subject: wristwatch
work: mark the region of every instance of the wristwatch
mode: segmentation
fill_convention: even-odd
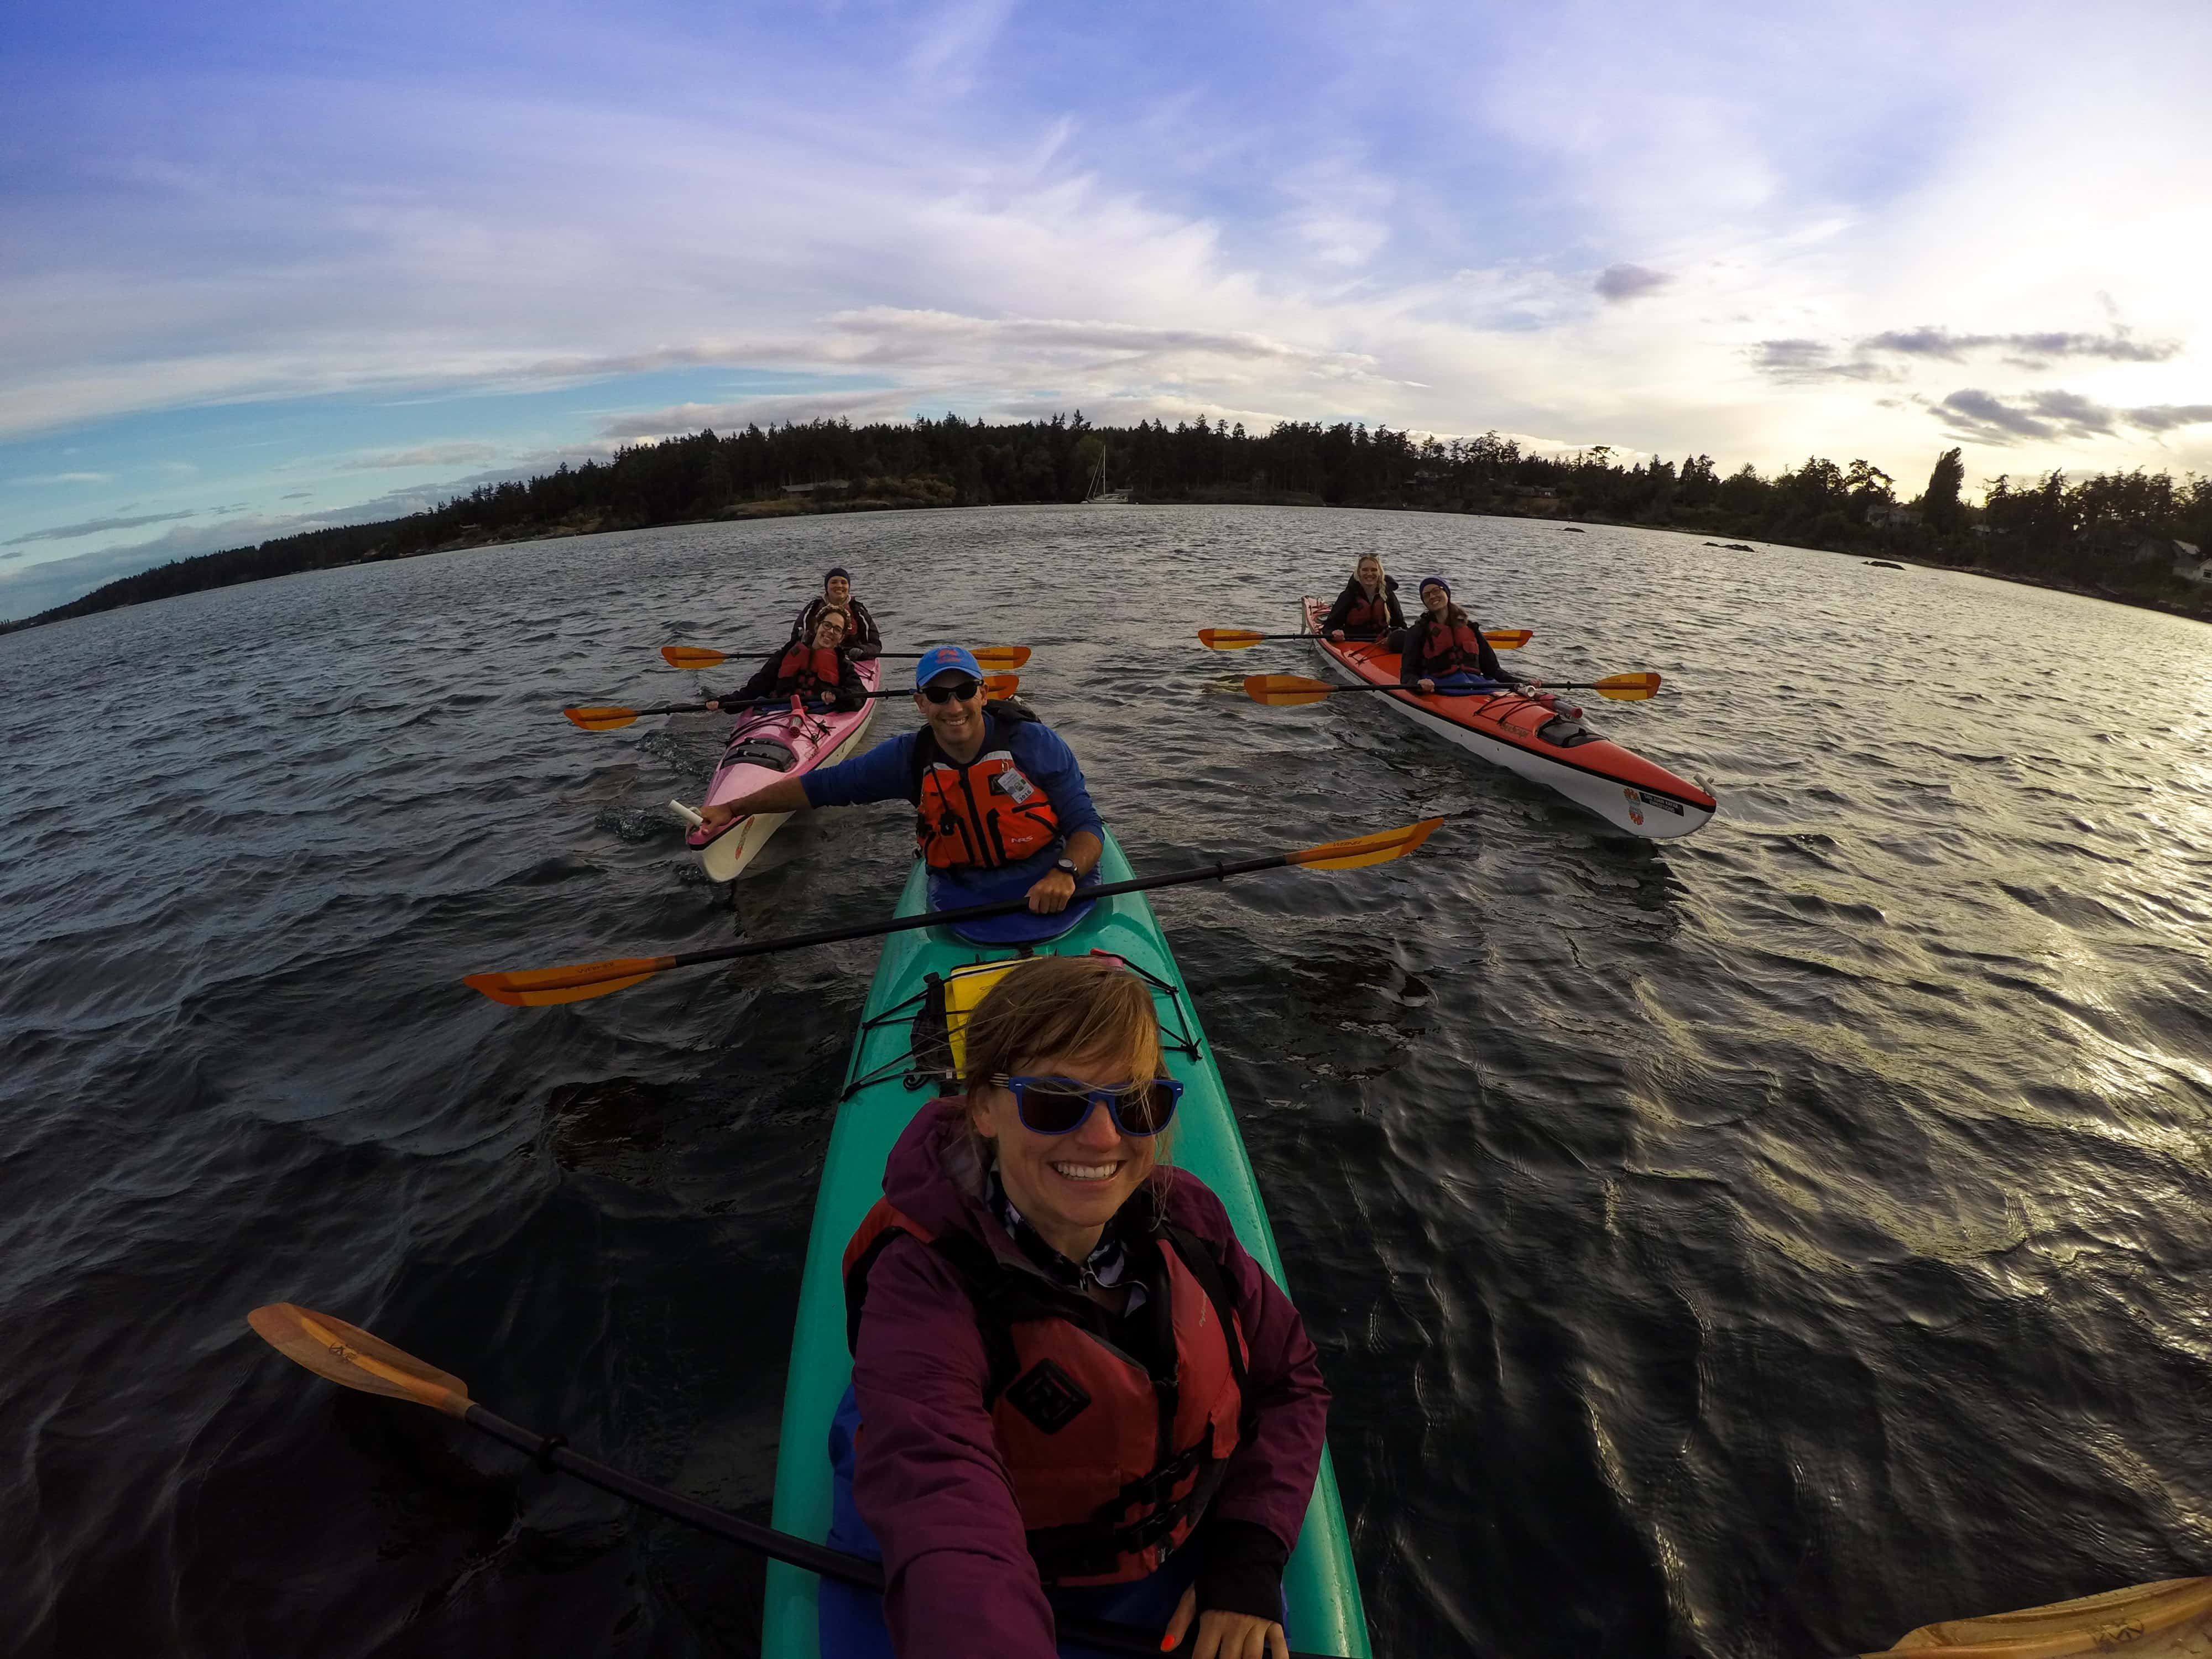
[[[1055,868],[1068,874],[1073,880],[1080,880],[1080,872],[1072,859],[1063,856],[1056,860]]]

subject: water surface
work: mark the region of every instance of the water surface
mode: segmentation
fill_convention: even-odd
[[[2176,618],[1977,578],[1653,532],[1456,517],[1268,509],[1030,508],[688,527],[440,556],[210,592],[0,637],[9,776],[0,844],[0,1648],[16,1655],[736,1655],[757,1644],[758,1566],[410,1409],[334,1390],[270,1354],[241,1316],[280,1297],[348,1316],[465,1378],[493,1408],[685,1492],[765,1518],[778,1433],[783,1358],[830,1108],[876,951],[868,941],[681,975],[563,1010],[505,1011],[464,989],[464,972],[689,948],[885,915],[903,876],[903,807],[794,818],[732,896],[701,878],[661,802],[697,797],[715,755],[714,721],[578,733],[560,704],[673,700],[699,683],[658,665],[659,644],[770,642],[747,606],[769,595],[778,627],[830,563],[849,564],[895,646],[953,636],[1036,647],[1024,689],[1082,755],[1095,794],[1139,870],[1284,848],[1443,812],[1450,821],[1419,858],[1342,877],[1287,872],[1162,896],[1158,906],[1222,1057],[1296,1292],[1338,1395],[1331,1426],[1378,1653],[1802,1655],[1883,1645],[1915,1624],[2203,1570],[2212,1563],[2207,1328],[2212,631]],[[1404,579],[1442,568],[1489,623],[1536,630],[1517,663],[1558,680],[1656,668],[1670,690],[1649,704],[1593,706],[1600,730],[1717,790],[1723,814],[1688,842],[1644,843],[1351,699],[1269,711],[1237,693],[1243,672],[1309,668],[1291,644],[1214,658],[1192,640],[1201,624],[1279,625],[1370,548]]]

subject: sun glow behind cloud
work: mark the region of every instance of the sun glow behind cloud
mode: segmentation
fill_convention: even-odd
[[[212,33],[168,9],[129,6],[93,40],[58,13],[24,32],[5,65],[15,141],[0,191],[12,252],[0,280],[0,613],[18,611],[9,573],[169,517],[164,550],[384,501],[696,423],[939,410],[1010,417],[1080,406],[1094,418],[1346,419],[1778,464],[1865,455],[1915,485],[1939,447],[1966,443],[1970,478],[2056,466],[2212,468],[2208,109],[2193,75],[2212,46],[2212,9],[2118,5],[2090,32],[2051,6],[1874,7],[1844,24],[1746,6],[1498,8],[1125,7],[1108,21],[991,0],[932,8],[860,3],[719,15],[672,6],[434,9],[406,3],[341,20],[250,7]]]

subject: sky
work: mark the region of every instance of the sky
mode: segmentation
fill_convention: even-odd
[[[1711,456],[1725,470],[1866,458],[1916,495],[1942,447],[1963,447],[1970,494],[1997,474],[2212,469],[2212,4],[1989,0],[1829,8],[1586,1],[1073,6],[1003,0],[514,3],[14,0],[0,38],[0,617],[28,615],[151,564],[319,526],[383,517],[662,434],[793,418],[1026,417],[1079,409],[1092,419],[1358,420],[1448,437],[1496,429],[1539,448]]]

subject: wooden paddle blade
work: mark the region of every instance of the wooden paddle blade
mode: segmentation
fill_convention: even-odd
[[[1286,707],[1307,704],[1322,700],[1338,688],[1321,681],[1300,676],[1279,674],[1266,674],[1246,677],[1242,684],[1248,697],[1267,706]]]
[[[1496,649],[1516,649],[1526,646],[1533,636],[1532,630],[1525,629],[1486,630],[1482,637]]]
[[[1210,628],[1199,630],[1198,636],[1201,642],[1212,650],[1228,651],[1246,649],[1262,642],[1267,636],[1256,630]]]
[[[673,957],[622,959],[541,969],[484,973],[465,976],[462,982],[492,1000],[513,1006],[544,1006],[589,1000],[629,987],[676,965]]]
[[[999,700],[1012,696],[1018,691],[1020,683],[1018,676],[1012,674],[996,674],[985,677],[983,683],[988,700]]]
[[[1024,646],[995,647],[988,646],[975,648],[973,653],[980,667],[987,669],[1018,669],[1025,665],[1032,654],[1031,647]]]
[[[246,1316],[251,1328],[280,1352],[315,1374],[353,1389],[407,1400],[460,1417],[471,1405],[465,1382],[428,1365],[367,1332],[333,1317],[284,1302],[257,1308]]]
[[[630,708],[612,707],[570,707],[561,711],[575,725],[586,731],[603,732],[617,730],[634,723],[638,717],[637,712]]]
[[[727,653],[708,648],[678,646],[667,646],[660,648],[660,654],[670,665],[679,668],[694,669],[708,667],[727,660]]]
[[[1656,672],[1645,672],[1610,676],[1594,684],[1592,688],[1608,699],[1625,701],[1644,700],[1652,697],[1662,685],[1661,676]]]
[[[1289,855],[1289,864],[1322,869],[1353,869],[1389,861],[1418,849],[1444,821],[1441,817],[1425,819],[1407,826],[1359,837],[1323,844]]]
[[[1909,1633],[1883,1654],[1940,1654],[1945,1659],[2058,1659],[2059,1656],[2100,1654],[2120,1650],[2143,1659],[2174,1659],[2206,1651],[2212,1640],[2212,1577],[2157,1582],[2012,1613],[1928,1625]]]

